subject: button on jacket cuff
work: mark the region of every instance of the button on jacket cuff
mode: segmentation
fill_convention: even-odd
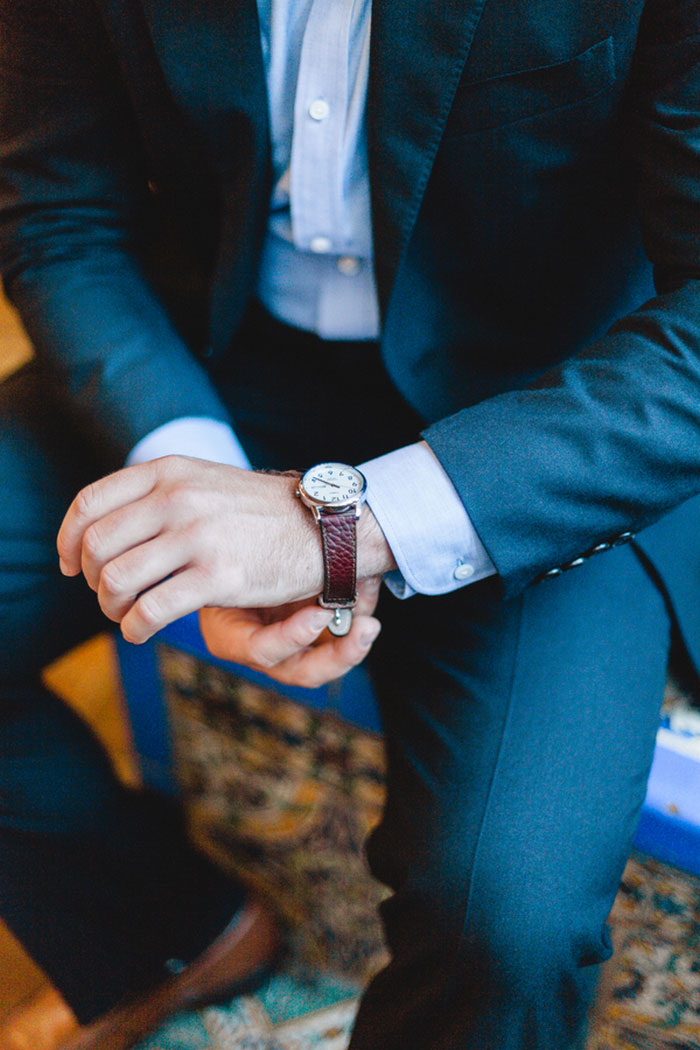
[[[395,595],[402,598],[418,593],[433,595],[446,593],[495,573],[495,569],[472,524],[468,514],[448,476],[426,442],[417,442],[358,466],[368,480],[368,503],[384,533],[398,566],[398,572],[386,574],[385,581]]]
[[[220,421],[205,417],[181,417],[165,424],[152,431],[139,441],[125,461],[127,466],[145,462],[167,455],[184,455],[243,468],[250,469],[250,463],[231,427]]]

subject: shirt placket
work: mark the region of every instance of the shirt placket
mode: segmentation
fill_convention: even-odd
[[[343,131],[348,102],[348,49],[353,0],[315,0],[311,8],[304,35],[295,99],[290,174],[290,205],[293,240],[298,248],[322,255],[341,253],[345,249],[342,201]]]

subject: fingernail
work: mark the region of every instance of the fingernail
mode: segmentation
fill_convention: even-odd
[[[65,575],[69,575],[69,570],[67,564],[63,559],[64,558],[59,558],[59,567],[61,572]]]
[[[359,642],[360,646],[364,648],[369,648],[374,642],[381,630],[381,625],[377,623],[373,626],[368,628],[360,635]]]

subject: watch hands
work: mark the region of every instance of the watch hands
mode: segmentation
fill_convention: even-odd
[[[316,477],[312,477],[312,481],[327,485],[336,488],[341,488],[342,486],[338,484],[334,483],[322,478]]]

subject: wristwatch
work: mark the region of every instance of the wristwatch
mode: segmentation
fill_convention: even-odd
[[[322,607],[336,610],[328,630],[340,637],[348,633],[352,622],[352,608],[357,601],[356,580],[357,546],[356,527],[366,495],[367,483],[363,474],[353,466],[335,462],[324,462],[309,468],[300,479],[296,494],[311,511],[320,528],[324,563],[324,590],[318,601]]]

